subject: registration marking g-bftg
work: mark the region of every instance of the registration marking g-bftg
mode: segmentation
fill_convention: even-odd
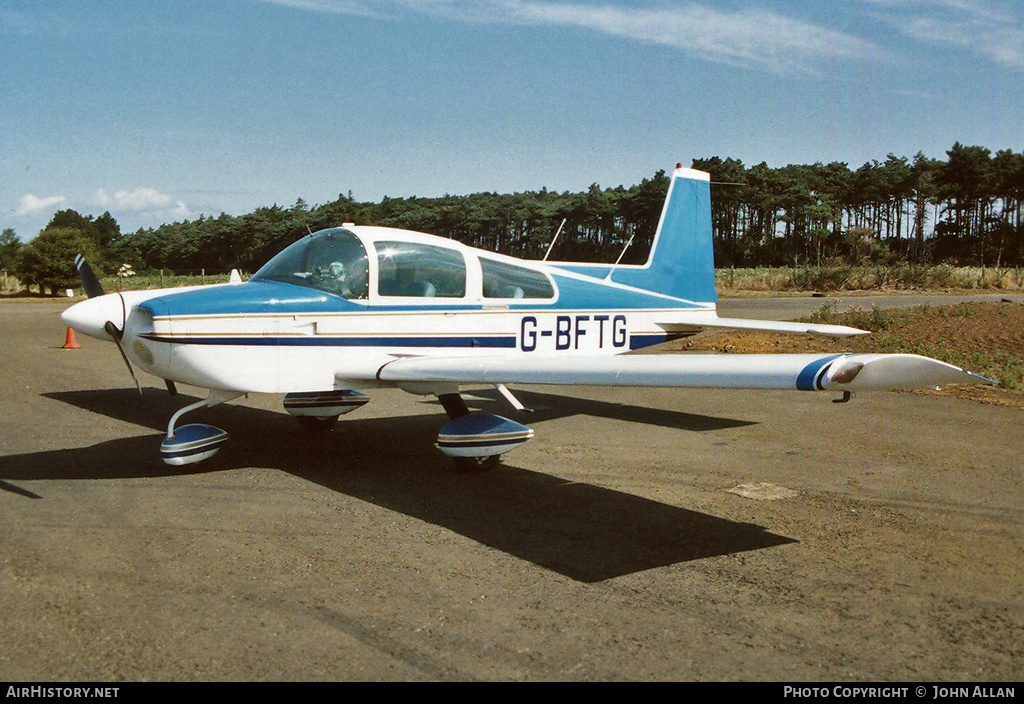
[[[627,343],[627,320],[625,315],[593,314],[547,316],[544,324],[539,323],[536,316],[524,316],[521,321],[520,340],[520,349],[525,352],[535,351],[545,338],[553,338],[554,350],[579,350],[581,345],[602,349],[606,347],[623,348]]]

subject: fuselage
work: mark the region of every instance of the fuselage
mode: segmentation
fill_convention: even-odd
[[[521,260],[478,250],[444,238],[391,228],[348,226],[317,232],[289,246],[245,283],[109,295],[81,303],[67,310],[65,322],[86,334],[108,339],[102,318],[107,315],[123,333],[122,347],[134,364],[155,376],[195,386],[243,392],[283,393],[377,386],[377,370],[396,358],[427,355],[471,357],[497,354],[565,357],[620,354],[698,331],[691,323],[696,312],[714,316],[714,302],[687,301],[610,281],[605,266],[583,274],[577,266]]]

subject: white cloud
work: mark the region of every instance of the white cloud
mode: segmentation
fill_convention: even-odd
[[[383,17],[386,16],[370,6],[382,4],[372,0],[365,2],[361,0],[258,0],[271,4],[299,9],[338,14],[353,15],[369,17]]]
[[[539,24],[575,26],[644,43],[667,46],[714,62],[763,68],[775,72],[809,69],[820,60],[863,58],[875,53],[869,41],[762,9],[751,9],[729,12],[695,4],[667,6],[651,9],[612,5],[594,6],[570,3],[548,3],[508,0],[504,5],[519,18]]]
[[[638,42],[666,46],[709,61],[777,72],[804,71],[819,72],[820,62],[884,57],[887,53],[869,39],[784,15],[761,6],[729,11],[710,3],[660,1],[643,7],[616,0],[589,2],[585,0],[276,0],[258,0],[267,3],[320,12],[394,19],[404,12],[462,21],[575,27]],[[924,43],[962,48],[995,63],[1010,68],[1024,68],[1024,23],[1016,6],[1003,0],[860,0],[874,9],[871,13],[908,38]]]
[[[92,198],[94,205],[119,213],[129,213],[151,217],[165,217],[171,219],[189,218],[192,214],[183,201],[175,199],[169,195],[148,187],[139,187],[132,190],[117,190],[112,197],[102,188],[96,191]]]
[[[274,4],[324,12],[395,17],[400,10],[461,21],[542,26],[571,26],[642,43],[666,46],[713,62],[759,68],[775,72],[814,70],[821,60],[861,58],[879,55],[870,41],[768,10],[755,8],[736,11],[725,11],[695,3],[661,3],[654,7],[637,7],[626,3],[544,2],[528,0],[262,0]]]
[[[963,20],[934,17],[918,17],[910,19],[902,28],[907,36],[925,42],[952,45],[968,49],[997,63],[1012,68],[1024,68],[1024,28],[1003,23],[994,23],[977,17]]]
[[[50,210],[54,210],[59,206],[67,203],[67,199],[64,196],[38,197],[33,194],[26,194],[19,199],[20,206],[16,211],[16,215],[23,217],[34,217],[45,213]]]
[[[1016,69],[1024,69],[1024,21],[1010,9],[985,0],[863,0],[881,9],[878,16],[907,37],[926,44],[953,46],[968,50],[997,64]]]

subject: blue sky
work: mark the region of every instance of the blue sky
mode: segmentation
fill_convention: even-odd
[[[888,155],[943,157],[954,142],[1024,152],[1024,9],[1012,0],[683,1],[671,0],[92,0],[1,0],[0,5],[0,228],[12,227],[24,242],[35,236],[57,209],[73,208],[84,214],[112,213],[126,232],[206,214],[249,212],[261,205],[328,202],[350,192],[358,200],[495,191],[565,190],[632,185],[662,169],[713,155],[738,158],[748,165],[844,161],[853,168]]]

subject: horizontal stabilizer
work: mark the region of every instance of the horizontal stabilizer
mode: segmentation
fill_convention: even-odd
[[[818,335],[833,337],[841,337],[868,334],[870,332],[847,326],[826,324],[734,318],[720,318],[713,311],[697,311],[674,316],[673,323],[660,325],[669,331],[674,327],[720,328]]]
[[[869,331],[842,325],[818,324],[810,323],[722,318],[717,317],[701,323],[705,327],[764,331],[818,335],[832,337],[840,337],[869,334]]]
[[[773,389],[858,391],[939,387],[948,384],[996,383],[938,360],[915,355],[895,354],[683,354],[679,355],[627,355],[604,357],[536,357],[508,356],[493,358],[438,358],[422,357],[398,359],[383,366],[376,375],[382,382],[444,382],[457,383],[639,386],[695,388]]]

